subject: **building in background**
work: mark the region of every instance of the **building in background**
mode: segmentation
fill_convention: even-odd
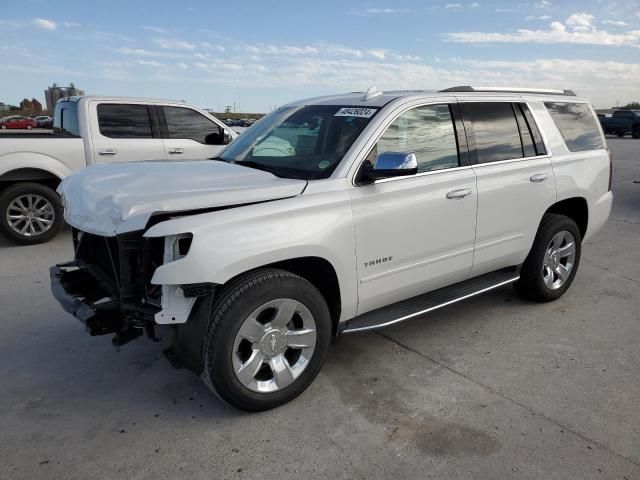
[[[84,91],[77,89],[73,82],[68,86],[60,86],[55,83],[45,91],[46,105],[47,109],[51,114],[55,107],[56,102],[60,99],[65,97],[74,96],[80,96],[84,95]]]
[[[39,101],[34,98],[30,100],[26,98],[20,102],[20,109],[24,114],[29,115],[38,115],[43,112],[42,105]]]

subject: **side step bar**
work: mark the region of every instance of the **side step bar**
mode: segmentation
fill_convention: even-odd
[[[452,285],[374,310],[355,317],[339,326],[340,333],[350,333],[375,329],[391,325],[446,306],[505,285],[515,282],[519,279],[519,267],[513,267],[489,273]]]

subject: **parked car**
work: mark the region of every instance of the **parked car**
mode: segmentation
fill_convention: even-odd
[[[167,352],[173,363],[195,371],[226,402],[246,410],[265,410],[285,403],[303,392],[321,369],[332,336],[384,327],[507,284],[533,300],[543,302],[559,299],[571,285],[579,266],[582,244],[604,225],[611,210],[611,158],[590,103],[566,91],[486,90],[458,87],[435,93],[414,91],[352,93],[296,102],[275,110],[242,135],[212,162],[95,165],[64,179],[59,189],[64,199],[66,220],[72,225],[75,260],[51,268],[52,291],[63,307],[86,325],[91,335],[113,334],[115,345],[122,345],[146,332],[153,339],[157,326],[170,326],[174,333],[172,349]],[[268,142],[278,148],[260,150]]]
[[[640,110],[617,110],[609,117],[600,117],[600,122],[605,133],[618,135],[618,137],[622,137],[627,134],[631,134],[633,139],[640,139]]]
[[[17,116],[11,116],[0,119],[0,128],[4,130],[7,129],[25,129],[30,130],[37,127],[36,121],[30,118],[16,115]]]
[[[151,160],[167,161],[179,158],[201,160],[216,156],[236,135],[221,122],[204,111],[181,102],[177,102],[136,98],[84,96],[64,98],[55,105],[54,134],[2,136],[0,143],[0,232],[15,243],[30,244],[46,242],[58,233],[63,225],[63,212],[59,196],[55,191],[62,178],[89,165],[116,162]]]
[[[34,119],[36,122],[38,128],[44,128],[49,129],[53,128],[53,118],[47,115],[42,115],[44,116],[36,116]]]

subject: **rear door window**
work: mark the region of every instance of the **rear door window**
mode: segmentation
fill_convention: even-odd
[[[546,102],[545,105],[551,115],[563,138],[568,148],[571,152],[576,152],[601,149],[605,146],[597,122],[596,118],[587,104],[581,103],[566,103]]]
[[[513,108],[511,103],[487,102],[465,103],[461,105],[465,122],[471,122],[477,151],[478,163],[484,163],[522,158],[524,154],[518,125]]]
[[[99,129],[101,134],[110,138],[153,138],[150,116],[148,109],[146,105],[131,104],[99,104],[97,109]]]

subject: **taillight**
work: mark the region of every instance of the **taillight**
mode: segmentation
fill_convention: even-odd
[[[607,148],[607,150],[609,158],[609,174],[608,191],[612,191],[612,185],[613,165],[613,160],[611,150]]]

